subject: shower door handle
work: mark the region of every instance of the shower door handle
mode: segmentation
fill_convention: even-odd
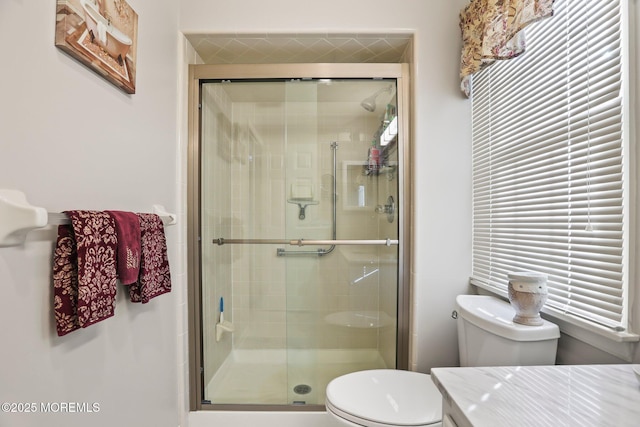
[[[285,239],[235,239],[215,238],[212,243],[219,245],[219,246],[227,244],[273,244],[297,246],[326,245],[383,245],[390,246],[399,244],[399,239],[390,239],[358,240],[338,240],[334,239],[330,240],[300,239],[291,240]]]

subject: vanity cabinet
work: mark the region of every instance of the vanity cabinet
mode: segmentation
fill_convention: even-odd
[[[569,426],[592,427],[614,426],[619,427],[637,427],[640,422],[640,386],[633,371],[633,364],[616,365],[582,365],[438,368],[431,369],[431,378],[441,392],[443,399],[443,427],[449,422],[456,427],[546,427]]]

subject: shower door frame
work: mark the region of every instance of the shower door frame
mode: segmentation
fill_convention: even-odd
[[[187,252],[189,356],[189,390],[190,410],[231,410],[310,411],[324,410],[324,405],[309,405],[225,404],[203,403],[202,359],[201,258],[201,245],[214,243],[200,241],[200,84],[201,80],[284,79],[350,79],[396,79],[396,85],[399,123],[397,140],[398,156],[402,166],[398,172],[400,214],[399,218],[398,271],[398,302],[396,344],[396,369],[408,369],[409,365],[411,326],[410,282],[412,238],[411,233],[411,171],[410,83],[409,64],[403,63],[368,64],[364,63],[349,64],[343,63],[312,63],[308,64],[251,64],[189,65],[188,98],[187,196]]]

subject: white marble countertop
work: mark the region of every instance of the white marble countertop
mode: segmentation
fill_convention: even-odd
[[[633,365],[583,365],[559,366],[434,368],[432,368],[431,378],[442,394],[445,408],[448,404],[458,426],[487,427],[557,427],[561,426],[580,427],[598,426],[625,427],[640,427],[640,385],[633,372]]]

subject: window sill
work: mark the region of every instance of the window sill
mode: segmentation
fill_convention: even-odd
[[[587,325],[578,320],[565,315],[554,309],[549,307],[543,307],[541,313],[543,318],[558,325],[561,332],[583,342],[588,344],[628,362],[632,362],[635,348],[640,339],[640,335],[634,333],[613,331],[607,328],[594,325]],[[473,279],[470,279],[470,284],[476,287],[484,292],[508,299],[507,291],[501,291]]]

